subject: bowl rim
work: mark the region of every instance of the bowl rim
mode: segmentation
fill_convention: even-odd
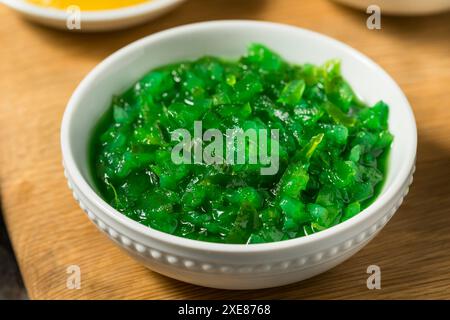
[[[81,22],[102,22],[126,19],[147,14],[153,12],[160,11],[175,5],[180,4],[187,0],[148,0],[150,1],[134,5],[114,9],[100,10],[91,10],[81,11]],[[46,7],[27,2],[26,0],[3,0],[3,3],[7,6],[15,10],[24,14],[49,20],[63,21],[67,21],[67,11],[65,10],[51,7]]]
[[[110,218],[120,224],[149,239],[155,239],[170,245],[192,250],[206,250],[211,252],[230,253],[251,253],[271,251],[306,245],[339,235],[344,233],[368,220],[387,204],[392,202],[407,182],[414,167],[417,147],[417,130],[413,111],[405,95],[396,82],[379,65],[363,54],[344,43],[322,34],[294,26],[279,23],[248,20],[217,20],[212,21],[189,24],[176,27],[150,35],[131,43],[115,52],[97,65],[80,83],[71,97],[64,113],[61,128],[61,145],[64,165],[68,175],[75,187],[100,210]],[[71,120],[80,99],[88,89],[96,77],[118,61],[127,56],[131,52],[152,43],[158,42],[160,39],[180,33],[190,33],[207,29],[210,31],[216,28],[232,27],[237,25],[241,27],[276,28],[288,32],[300,32],[312,37],[318,37],[322,40],[340,46],[352,56],[367,64],[381,74],[393,86],[393,90],[397,90],[403,103],[407,108],[405,115],[405,121],[409,121],[411,130],[408,152],[405,156],[404,164],[391,182],[372,204],[357,215],[346,221],[325,230],[303,237],[275,242],[255,244],[232,244],[216,243],[184,238],[159,231],[143,225],[125,216],[111,206],[98,195],[84,178],[75,162],[70,145],[69,133]]]

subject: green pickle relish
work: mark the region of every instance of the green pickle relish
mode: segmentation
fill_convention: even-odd
[[[205,241],[238,244],[273,242],[301,237],[329,228],[358,214],[375,200],[382,186],[386,171],[387,157],[393,138],[388,129],[388,107],[382,100],[371,107],[359,100],[349,85],[341,75],[339,61],[331,60],[320,66],[310,64],[296,65],[289,63],[261,44],[251,44],[246,55],[235,62],[209,56],[190,62],[182,62],[162,67],[148,73],[133,86],[121,95],[114,97],[109,110],[99,123],[92,137],[90,148],[91,169],[97,188],[105,200],[124,215],[146,226],[181,237]],[[192,133],[195,121],[201,121],[204,129],[214,128],[224,132],[230,128],[279,130],[279,169],[275,175],[260,175],[260,164],[175,164],[171,159],[171,151],[178,142],[171,139],[172,131],[183,128]]]

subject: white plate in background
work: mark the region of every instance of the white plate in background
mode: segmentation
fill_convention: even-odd
[[[85,31],[89,32],[122,29],[140,24],[155,18],[171,10],[186,0],[153,0],[140,4],[116,9],[89,11],[82,11],[80,14],[80,29],[75,28],[71,29],[67,26],[68,19],[73,18],[73,15],[65,10],[49,7],[43,7],[30,3],[25,0],[3,0],[4,4],[16,11],[30,20],[48,26],[71,31]]]
[[[378,5],[383,13],[391,15],[425,15],[443,12],[450,10],[450,0],[333,0],[333,1],[350,6],[354,8],[366,10],[371,5]]]

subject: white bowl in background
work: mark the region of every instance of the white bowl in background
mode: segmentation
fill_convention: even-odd
[[[398,15],[426,15],[444,12],[450,10],[450,0],[375,0],[332,0],[355,8],[366,10],[371,5],[375,5],[379,6],[381,10],[381,14]]]
[[[190,283],[210,287],[232,289],[252,289],[279,286],[302,280],[326,271],[347,259],[371,240],[396,212],[408,190],[414,170],[417,138],[414,116],[406,97],[394,81],[383,69],[361,53],[342,43],[317,33],[295,27],[273,23],[250,21],[215,21],[182,26],[146,37],[123,48],[106,59],[86,76],[71,97],[63,118],[61,132],[62,153],[66,176],[75,198],[91,220],[112,240],[145,266],[161,274]],[[167,64],[208,55],[236,58],[245,54],[247,45],[253,42],[261,42],[279,53],[290,62],[298,64],[308,62],[319,64],[331,58],[341,58],[343,74],[356,91],[367,103],[372,104],[381,99],[390,105],[389,128],[395,137],[389,159],[389,169],[382,192],[372,205],[354,217],[334,227],[305,237],[273,243],[244,245],[211,243],[181,238],[146,227],[120,213],[103,200],[96,191],[88,166],[88,142],[95,126],[104,112],[109,108],[112,96],[122,93],[150,70]]]
[[[71,31],[91,32],[98,31],[104,31],[122,29],[140,24],[155,18],[171,10],[186,0],[153,0],[140,4],[116,9],[88,11],[82,11],[80,17],[80,29],[69,30],[67,26],[67,20],[71,15],[65,10],[49,7],[40,6],[30,3],[25,0],[3,0],[4,4],[16,11],[28,19],[41,24],[48,26]]]

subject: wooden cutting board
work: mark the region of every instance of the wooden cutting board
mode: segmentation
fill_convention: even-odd
[[[394,298],[450,298],[450,116],[449,95],[450,73],[450,14],[419,18],[402,18],[382,17],[382,30],[367,30],[366,24],[367,15],[324,0],[245,0],[189,0],[182,7],[160,19],[130,30],[101,34],[76,34],[52,30],[24,21],[7,8],[0,6],[0,154],[0,191],[5,219],[29,295],[33,299],[116,299],[275,298],[279,299]],[[80,80],[98,63],[116,50],[141,37],[178,25],[205,20],[238,18],[282,22],[321,32],[345,42],[366,54],[386,69],[400,85],[408,97],[416,115],[419,133],[419,148],[415,181],[405,203],[386,227],[369,245],[343,264],[324,274],[303,282],[284,287],[265,290],[236,292],[201,288],[163,277],[144,268],[116,247],[91,224],[72,198],[63,175],[59,142],[60,121],[67,101]],[[367,267],[374,264],[381,267],[381,290],[367,290]],[[68,265],[78,265],[81,269],[81,290],[66,289]]]

